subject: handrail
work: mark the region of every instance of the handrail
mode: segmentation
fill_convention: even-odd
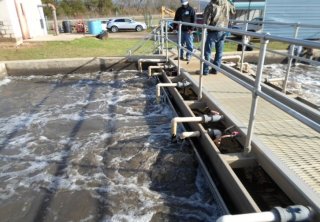
[[[306,59],[302,57],[297,56],[286,53],[285,53],[270,49],[267,49],[267,52],[273,53],[279,55],[290,58],[295,59],[298,61],[301,61],[306,62],[313,65],[320,66],[320,62],[314,60]],[[224,41],[231,42],[244,45],[245,46],[257,49],[260,49],[260,47],[254,44],[252,44],[242,43],[242,42],[229,39],[227,39]]]
[[[158,26],[154,28],[147,37],[142,40],[141,40],[140,44],[139,44],[133,48],[129,50],[128,49],[128,53],[130,56],[146,44],[146,42],[150,40],[155,36],[157,36],[156,33],[157,29],[159,29],[159,26]]]
[[[255,24],[262,24],[275,25],[292,26],[297,26],[307,28],[320,28],[320,25],[316,25],[303,23],[295,22],[297,23],[278,22],[268,21],[261,21],[243,20],[230,20],[231,23],[246,23],[250,24],[254,23]]]
[[[234,81],[243,86],[252,92],[252,102],[246,142],[245,150],[246,154],[251,152],[251,142],[253,133],[254,125],[258,102],[258,98],[260,97],[284,111],[296,119],[300,121],[316,131],[320,133],[320,116],[315,120],[284,104],[261,90],[261,79],[265,57],[269,40],[278,41],[307,47],[320,49],[320,43],[297,39],[280,37],[268,34],[261,34],[225,28],[216,27],[183,22],[177,21],[172,22],[178,25],[180,31],[178,39],[179,44],[170,40],[167,36],[162,34],[161,36],[166,42],[170,42],[177,46],[180,53],[180,49],[182,49],[201,61],[201,66],[200,70],[202,70],[202,65],[206,64],[214,68]],[[180,45],[181,39],[181,25],[186,25],[201,28],[204,34],[208,30],[229,32],[234,33],[239,35],[255,37],[260,39],[260,53],[257,70],[255,84],[250,84],[233,75],[227,71],[216,66],[203,58],[203,54],[204,46],[201,50],[201,56],[199,56]],[[199,93],[202,93],[202,73],[199,74]],[[180,74],[180,58],[178,55],[178,74]],[[167,22],[166,20],[161,20],[162,25]],[[299,108],[303,109],[303,105],[298,105]],[[198,99],[201,99],[201,95],[199,95]],[[205,37],[201,40],[204,41]],[[286,55],[289,57],[292,55]],[[296,58],[293,55],[292,58]]]
[[[268,33],[261,33],[263,34],[257,33],[244,31],[227,28],[216,27],[214,26],[202,25],[177,21],[173,21],[172,23],[184,25],[186,25],[199,28],[205,28],[209,30],[215,31],[219,31],[228,32],[235,34],[249,36],[261,39],[271,40],[274,41],[285,42],[290,44],[299,45],[311,48],[315,48],[320,49],[320,42],[316,42],[305,40],[290,38],[284,37],[274,36]],[[166,20],[161,20],[164,21]]]

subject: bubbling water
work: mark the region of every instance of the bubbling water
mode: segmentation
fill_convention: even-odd
[[[290,91],[311,102],[320,107],[320,66],[317,67],[298,63],[296,66],[291,68],[287,89],[290,93]],[[264,77],[269,79],[276,78],[284,78],[287,68],[287,64],[273,64],[269,65],[264,65]],[[253,68],[256,69],[256,67]]]
[[[11,77],[0,83],[0,216],[2,221],[175,221],[213,221],[221,215],[221,210],[212,197],[204,177],[188,144],[184,144],[182,149],[179,144],[171,144],[170,123],[174,112],[165,104],[157,104],[155,98],[155,80],[150,80],[135,71],[90,73],[84,75]]]

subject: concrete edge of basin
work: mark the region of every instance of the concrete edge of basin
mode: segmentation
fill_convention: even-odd
[[[0,63],[0,80],[5,78],[7,76],[7,72],[6,65],[5,63]]]
[[[124,69],[137,69],[135,62],[142,58],[152,59],[157,58],[164,58],[164,56],[135,56],[131,57],[100,57],[78,58],[61,58],[55,59],[33,60],[9,61],[0,61],[0,64],[4,64],[5,68],[6,75],[11,76],[19,76],[42,75],[69,74],[80,74],[92,72],[103,71],[120,71]]]

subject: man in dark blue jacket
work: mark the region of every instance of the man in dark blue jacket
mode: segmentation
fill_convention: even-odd
[[[174,22],[175,21],[180,21],[190,23],[194,23],[195,21],[195,12],[193,8],[189,5],[188,0],[181,0],[181,2],[182,6],[178,8],[175,14]],[[193,50],[193,27],[184,25],[182,25],[181,30],[182,28],[181,38],[181,42],[182,46],[187,48],[188,50],[192,52]],[[188,51],[186,54],[186,60],[190,62],[191,56],[191,55]],[[184,60],[183,59],[183,56],[184,52],[181,48],[180,53],[180,59]],[[177,24],[176,27],[178,27]]]

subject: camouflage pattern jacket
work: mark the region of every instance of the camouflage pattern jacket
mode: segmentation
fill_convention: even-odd
[[[204,11],[204,23],[211,26],[224,27],[228,27],[229,17],[229,13],[235,14],[235,9],[234,5],[227,0],[211,0],[211,1],[206,7]]]

